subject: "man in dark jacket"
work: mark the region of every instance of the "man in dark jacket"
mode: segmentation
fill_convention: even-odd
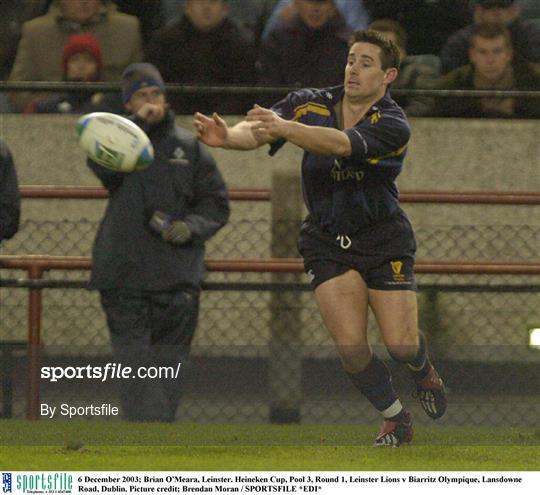
[[[538,24],[520,17],[521,10],[519,0],[477,0],[474,12],[474,23],[467,26],[454,33],[448,40],[442,49],[440,56],[442,65],[442,74],[468,64],[469,39],[476,25],[483,24],[505,26],[510,30],[512,45],[517,55],[530,62],[540,63],[540,28]]]
[[[204,242],[225,225],[229,216],[229,205],[225,185],[212,157],[192,134],[175,126],[173,113],[168,111],[162,77],[152,64],[131,64],[123,74],[123,99],[126,110],[132,114],[134,121],[147,132],[155,151],[155,159],[147,169],[126,174],[110,171],[89,160],[88,164],[110,193],[110,198],[94,244],[91,286],[100,290],[102,305],[106,314],[112,342],[118,361],[138,369],[142,366],[170,366],[176,371],[175,379],[122,379],[121,388],[122,409],[127,419],[137,421],[145,420],[174,421],[180,393],[178,369],[185,364],[197,322],[199,294],[204,265]]]
[[[6,144],[0,139],[0,243],[5,239],[13,237],[18,230],[20,217],[20,199],[17,176],[12,156]]]
[[[438,54],[449,36],[470,22],[469,5],[470,0],[362,0],[368,11],[372,22],[379,19],[393,19],[402,25],[408,34],[407,46],[409,55]]]
[[[258,80],[260,84],[271,86],[280,86],[307,85],[311,87],[321,87],[339,85],[342,81],[342,75],[348,52],[348,41],[351,33],[344,20],[337,11],[333,0],[295,0],[297,15],[288,21],[283,21],[274,28],[262,44],[257,64]]]
[[[227,0],[186,0],[182,16],[180,20],[160,30],[152,40],[146,52],[146,60],[156,66],[162,74],[165,81],[171,83],[207,85],[224,85],[228,84],[251,85],[254,80],[254,48],[237,26],[228,18],[229,6]],[[249,107],[248,102],[241,103],[236,96],[229,98],[205,94],[181,96],[177,95],[169,97],[172,108],[178,113],[190,114],[201,108],[217,108],[224,113],[244,113]]]
[[[512,90],[535,91],[540,87],[540,65],[526,62],[514,54],[509,30],[503,26],[491,25],[476,25],[471,35],[469,51],[470,63],[447,74],[436,83],[435,89],[456,90],[491,90],[508,91]],[[507,97],[468,98],[435,98],[432,114],[445,117],[473,117],[540,118],[540,98],[531,99]]]

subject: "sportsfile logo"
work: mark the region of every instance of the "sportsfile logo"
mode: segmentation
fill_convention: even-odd
[[[73,477],[71,474],[58,472],[56,473],[48,473],[16,474],[15,481],[15,487],[18,493],[42,493],[67,494],[72,492],[73,488]],[[11,492],[3,492],[5,493],[12,493]]]
[[[8,473],[4,472],[2,474],[2,493],[7,494],[13,493],[12,492],[12,473]]]

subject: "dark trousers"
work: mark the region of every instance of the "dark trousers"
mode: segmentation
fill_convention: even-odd
[[[153,378],[129,378],[119,379],[122,410],[125,418],[134,421],[174,421],[181,394],[181,386],[192,339],[196,328],[199,308],[199,291],[192,289],[163,292],[146,291],[126,289],[101,290],[101,303],[106,316],[116,360],[124,366],[130,366],[135,374],[142,367],[170,367],[175,370],[181,362],[178,378],[169,377]]]

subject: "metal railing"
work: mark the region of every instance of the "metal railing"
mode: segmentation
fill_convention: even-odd
[[[51,81],[0,81],[0,92],[5,91],[21,92],[26,91],[53,92],[121,92],[121,85],[117,83],[99,82],[94,83]],[[247,86],[225,85],[195,85],[167,83],[165,87],[167,91],[172,94],[201,95],[209,94],[232,95],[255,95],[282,96],[289,92],[299,89],[299,86]],[[531,99],[540,98],[540,91],[508,90],[460,90],[424,89],[392,89],[393,96],[405,96],[450,97],[485,97],[506,98],[511,97]]]

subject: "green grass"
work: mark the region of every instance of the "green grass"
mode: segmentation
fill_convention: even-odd
[[[536,470],[540,464],[540,430],[512,428],[418,427],[415,431],[415,440],[413,445],[397,449],[376,449],[371,446],[376,430],[375,426],[314,425],[205,425],[183,424],[134,424],[110,421],[36,422],[1,420],[0,425],[0,468],[4,470],[173,470],[178,471],[201,470],[296,470],[367,470],[371,471],[426,470]]]

